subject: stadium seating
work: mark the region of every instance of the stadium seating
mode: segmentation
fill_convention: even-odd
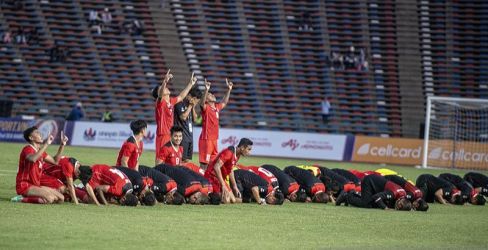
[[[94,1],[26,1],[23,10],[14,10],[12,6],[3,5],[0,14],[0,32],[39,29],[40,42],[26,45],[11,43],[2,45],[0,52],[0,94],[14,101],[14,114],[38,115],[48,117],[65,117],[76,101],[84,102],[89,120],[98,120],[105,109],[111,109],[120,122],[140,118],[153,122],[153,102],[150,95],[151,88],[157,84],[162,73],[174,63],[164,58],[161,44],[165,42],[157,29],[170,29],[166,25],[175,25],[183,51],[174,51],[199,78],[199,85],[205,77],[213,83],[212,90],[219,99],[226,92],[225,77],[235,82],[230,103],[221,116],[221,126],[225,127],[390,136],[402,136],[404,132],[403,111],[415,112],[428,95],[488,98],[487,31],[482,22],[488,17],[487,7],[477,8],[476,1],[450,2],[421,1],[407,8],[418,9],[419,51],[423,96],[414,96],[418,106],[406,106],[402,101],[402,85],[410,84],[401,80],[400,58],[399,35],[406,31],[400,26],[398,3],[392,0],[382,1],[270,1],[168,1],[165,8],[171,11],[174,23],[159,22],[160,5],[150,1]],[[110,10],[113,20],[99,35],[87,19],[90,10],[101,11],[106,8]],[[50,62],[49,50],[56,44],[70,51],[67,62]],[[143,35],[130,34],[120,29],[123,23],[136,20],[144,22]],[[331,97],[332,110],[328,124],[322,123],[320,102],[326,96]],[[334,64],[333,52],[343,56],[354,53],[356,62],[354,67]],[[179,81],[173,90],[180,90],[184,83]],[[411,69],[419,71],[417,65],[406,63]]]

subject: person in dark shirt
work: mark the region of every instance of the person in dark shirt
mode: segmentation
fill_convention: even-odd
[[[242,195],[242,202],[249,202],[253,200],[262,205],[270,204],[275,205],[282,205],[284,200],[284,196],[280,190],[276,190],[265,180],[256,174],[250,171],[240,169],[234,170],[234,174],[237,186],[239,190]]]
[[[145,205],[152,206],[156,204],[156,199],[154,194],[151,190],[150,185],[152,183],[145,183],[142,177],[138,171],[124,167],[120,166],[118,167],[114,167],[126,175],[129,179],[133,186],[133,191],[134,195],[136,195],[141,203],[141,204]]]
[[[180,126],[183,130],[183,138],[181,144],[183,148],[183,162],[188,162],[192,159],[193,153],[193,129],[194,121],[197,117],[196,109],[195,108],[199,102],[202,94],[200,90],[196,87],[193,87],[185,98],[182,102],[176,104],[174,108],[174,126]]]
[[[432,203],[436,200],[442,204],[446,204],[450,203],[459,205],[464,204],[460,190],[456,189],[454,185],[444,180],[434,176],[430,174],[423,174],[417,177],[416,186],[422,191],[423,195],[423,199],[427,202]]]
[[[357,186],[354,182],[332,170],[325,167],[320,166],[316,166],[320,171],[319,175],[319,179],[323,182],[327,190],[331,191],[336,197],[343,192],[347,192],[354,191],[359,192],[361,191],[360,186]]]
[[[190,204],[204,204],[208,203],[208,196],[202,192],[203,187],[200,181],[183,168],[173,166],[164,164],[160,164],[155,167],[155,169],[168,176],[175,180],[178,185],[177,191],[186,198],[186,202]]]
[[[142,177],[144,182],[153,183],[149,186],[153,192],[155,196],[157,201],[163,203],[177,205],[181,205],[184,201],[184,197],[176,192],[177,188],[176,182],[166,175],[154,169],[147,166],[139,165],[139,172]]]
[[[339,196],[335,205],[341,205],[342,201],[347,201],[348,204],[358,207],[367,208],[375,208],[386,209],[393,208],[397,210],[410,211],[412,207],[411,202],[406,197],[406,193],[404,189],[380,175],[366,175],[361,184],[361,194],[360,196],[353,193],[344,193]]]
[[[320,203],[326,203],[331,200],[329,196],[326,192],[325,186],[322,182],[309,171],[295,166],[289,166],[284,169],[285,173],[289,175],[293,178],[298,182],[302,189],[304,189],[313,202]]]
[[[439,175],[439,179],[440,178],[449,182],[455,186],[455,187],[461,191],[461,195],[466,203],[467,202],[468,202],[475,205],[485,205],[486,201],[486,199],[476,191],[472,185],[461,177],[460,176],[448,173],[444,173]]]
[[[421,190],[404,178],[400,176],[396,175],[385,175],[384,178],[398,185],[403,188],[406,192],[406,196],[412,203],[413,209],[417,211],[427,211],[429,207],[427,202],[423,199],[423,194]]]
[[[266,164],[261,166],[262,168],[266,169],[272,173],[278,180],[279,188],[285,197],[292,202],[305,202],[307,198],[307,194],[306,194],[305,190],[301,189],[299,184],[293,178],[277,167],[273,165]]]
[[[355,185],[360,186],[361,184],[361,180],[355,175],[349,171],[344,169],[333,168],[332,171],[344,177],[349,181],[353,182]]]
[[[67,121],[77,121],[83,119],[85,115],[85,113],[83,109],[82,103],[80,102],[78,102],[68,115],[66,118]]]
[[[464,179],[465,180],[471,184],[475,189],[478,192],[485,196],[488,196],[488,176],[485,175],[480,173],[474,172],[470,172],[465,174]]]

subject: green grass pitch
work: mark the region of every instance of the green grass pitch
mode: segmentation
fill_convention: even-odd
[[[406,248],[439,249],[485,249],[488,245],[488,206],[445,206],[437,204],[431,205],[428,212],[410,212],[388,211],[318,204],[304,204],[286,203],[282,206],[261,206],[254,204],[247,204],[212,206],[180,206],[158,205],[154,207],[138,207],[134,208],[114,206],[98,207],[91,205],[76,206],[69,203],[58,205],[35,205],[9,202],[15,194],[15,177],[22,144],[0,143],[0,249],[175,249],[322,249],[327,248],[362,249],[402,249]],[[86,165],[97,163],[115,164],[118,149],[66,147],[65,154],[76,158]],[[271,163],[281,167],[290,165],[316,163],[330,167],[353,168],[362,170],[377,169],[378,165],[253,157],[240,159],[243,165]],[[438,174],[447,170],[424,170],[407,167],[387,166],[414,180],[420,173]],[[152,165],[154,152],[147,150],[140,159],[143,165]],[[52,145],[47,152],[54,154],[58,145]],[[460,174],[464,171],[449,171]]]

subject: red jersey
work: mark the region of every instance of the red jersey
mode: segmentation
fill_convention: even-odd
[[[223,107],[224,106],[220,103],[216,103],[214,108],[207,104],[205,104],[203,108],[201,113],[202,117],[202,130],[200,135],[200,139],[205,140],[217,140],[219,136],[219,114]]]
[[[168,164],[174,166],[180,165],[182,158],[183,152],[183,148],[182,146],[178,146],[178,150],[175,149],[171,141],[167,143],[160,149],[160,155],[159,153],[158,159],[162,160],[164,164]]]
[[[116,166],[122,166],[121,161],[122,157],[129,157],[127,164],[128,164],[128,168],[133,169],[135,169],[138,163],[138,158],[142,155],[143,149],[143,143],[141,140],[139,143],[139,147],[137,146],[135,137],[131,135],[124,143],[121,148],[117,159]]]
[[[99,165],[93,165],[91,169],[92,171],[92,176],[88,183],[93,189],[94,189],[100,185],[107,185],[111,186],[115,185],[118,181],[122,180],[126,183],[130,183],[130,181],[126,175],[119,170],[110,166],[101,164],[97,164]]]
[[[170,97],[169,103],[162,99],[160,100],[158,99],[155,103],[155,116],[157,127],[157,136],[165,135],[165,134],[169,135],[170,134],[170,130],[173,125],[174,119],[174,106],[177,102],[177,97]]]
[[[278,180],[271,172],[264,168],[256,166],[249,166],[247,167],[240,165],[239,168],[247,170],[252,172],[256,174],[262,178],[267,181],[267,183],[273,186],[273,187],[277,187],[278,185]]]
[[[33,185],[40,186],[40,181],[42,173],[42,169],[44,164],[44,159],[49,155],[45,152],[34,162],[27,160],[28,156],[36,153],[38,151],[31,144],[24,146],[20,154],[19,162],[18,171],[16,178],[16,183],[18,187],[21,182],[25,182],[29,183]]]
[[[226,149],[220,152],[214,160],[210,162],[205,173],[205,177],[207,178],[211,178],[217,180],[217,177],[214,168],[215,165],[220,159],[223,163],[221,170],[222,176],[224,180],[228,177],[234,167],[239,159],[236,155],[235,150],[236,152],[236,148],[232,146],[231,146]]]
[[[74,167],[72,163],[70,162],[70,158],[64,156],[59,160],[58,164],[53,164],[47,163],[43,169],[42,174],[44,175],[48,175],[52,177],[56,178],[65,183],[67,178],[73,178],[74,180]]]

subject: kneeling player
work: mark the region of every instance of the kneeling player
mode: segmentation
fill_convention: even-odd
[[[261,167],[271,172],[278,180],[279,188],[285,197],[292,202],[304,202],[308,199],[305,190],[301,189],[299,184],[293,178],[277,167],[273,165],[267,165],[262,165]]]
[[[45,141],[42,140],[42,136],[36,127],[32,127],[25,130],[23,134],[25,139],[29,144],[24,147],[21,152],[19,161],[18,172],[16,178],[16,191],[19,196],[14,197],[13,201],[21,201],[27,203],[61,203],[65,200],[61,193],[54,189],[41,185],[42,169],[45,162],[53,164],[57,164],[62,154],[65,145],[68,139],[61,131],[61,143],[57,153],[54,158],[50,156],[45,152],[48,146],[53,142],[54,138],[51,134]]]
[[[464,200],[474,205],[485,205],[486,201],[486,200],[483,195],[479,194],[480,193],[476,191],[471,184],[459,176],[452,174],[448,173],[444,173],[439,175],[439,179],[440,178],[449,182],[455,186],[455,187],[461,191],[461,194]]]
[[[160,164],[155,167],[155,169],[168,176],[175,180],[178,185],[178,192],[186,198],[187,203],[192,204],[204,204],[208,203],[208,196],[203,193],[203,188],[201,182],[190,173],[187,171],[192,171],[184,168],[171,166],[164,164]]]
[[[94,191],[96,191],[103,204],[108,205],[105,195],[106,194],[115,199],[122,205],[129,206],[137,206],[138,200],[136,196],[132,194],[133,188],[129,179],[120,171],[107,165],[98,165],[93,165],[91,169],[89,166],[80,166],[80,179],[85,186],[88,194],[95,205],[101,206]]]
[[[131,182],[133,187],[133,194],[137,196],[142,205],[150,206],[154,206],[156,203],[156,199],[154,193],[152,192],[151,185],[153,184],[152,180],[148,179],[143,179],[141,175],[138,171],[124,167],[115,167],[120,171],[125,174]]]
[[[464,204],[464,201],[459,190],[452,184],[444,180],[434,176],[430,174],[423,174],[417,177],[416,186],[422,191],[423,195],[423,199],[427,202],[432,203],[436,200],[442,204],[448,204],[448,203],[461,205]]]
[[[464,179],[465,180],[471,184],[475,189],[478,192],[485,196],[488,196],[488,176],[485,175],[480,173],[472,172],[468,172],[470,173],[465,174]]]
[[[157,201],[161,203],[176,205],[181,205],[184,201],[184,197],[177,192],[177,186],[176,182],[166,175],[152,168],[146,166],[140,165],[139,168],[139,172],[143,178],[147,178],[152,182],[151,189],[153,191]]]
[[[242,195],[243,202],[249,202],[252,200],[256,201],[258,204],[263,205],[269,204],[274,205],[282,205],[284,200],[284,196],[280,191],[275,189],[265,180],[256,174],[246,170],[238,169],[234,170],[234,174],[236,181],[237,186],[239,190]]]
[[[214,192],[222,195],[221,196],[223,203],[235,203],[236,201],[235,197],[233,193],[230,188],[225,181],[229,176],[231,186],[235,194],[239,196],[240,194],[235,182],[235,180],[233,172],[233,168],[237,163],[240,157],[249,155],[252,148],[253,142],[246,138],[242,138],[238,144],[237,148],[232,146],[227,148],[219,153],[216,158],[211,161],[205,173],[205,177],[209,180]]]
[[[297,181],[301,188],[305,190],[307,194],[311,199],[312,202],[321,203],[326,203],[331,200],[329,196],[326,192],[325,186],[322,182],[309,171],[295,166],[289,166],[284,169],[285,173],[289,175]]]
[[[354,193],[344,193],[339,196],[336,202],[336,205],[340,205],[344,201],[353,206],[365,208],[379,208],[383,209],[394,208],[397,210],[410,211],[412,207],[411,202],[407,199],[405,190],[396,184],[379,175],[366,175],[361,184],[361,195],[359,196]]]

